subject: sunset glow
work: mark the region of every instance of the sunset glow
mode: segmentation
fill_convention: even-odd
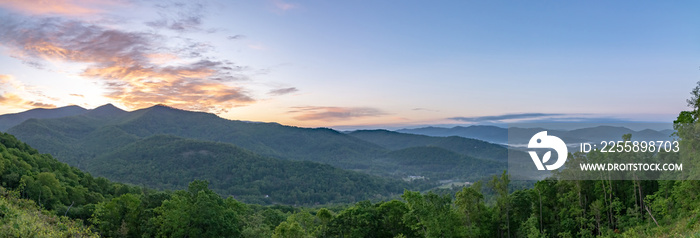
[[[18,112],[37,107],[50,108],[75,104],[90,109],[110,102],[128,111],[160,104],[182,109],[214,113],[228,119],[271,122],[308,127],[408,127],[416,125],[447,125],[509,122],[505,120],[477,120],[473,118],[498,118],[503,115],[532,115],[520,119],[569,118],[647,121],[670,121],[684,107],[688,89],[698,80],[699,34],[697,28],[697,2],[637,4],[633,2],[495,4],[456,1],[432,6],[422,3],[356,2],[340,4],[311,1],[211,1],[181,2],[62,0],[58,1],[0,1],[0,86],[0,114]]]

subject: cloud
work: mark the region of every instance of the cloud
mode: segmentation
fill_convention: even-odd
[[[9,9],[26,14],[35,15],[40,15],[53,14],[74,16],[89,15],[103,12],[104,7],[113,5],[122,4],[120,1],[110,1],[88,0],[52,0],[48,1],[44,0],[0,0],[0,7]]]
[[[539,113],[520,113],[518,114],[507,114],[491,116],[471,117],[456,117],[448,118],[449,120],[453,120],[465,122],[479,123],[486,122],[501,122],[511,120],[518,120],[531,119],[551,117],[561,116],[566,114]]]
[[[76,63],[82,63],[86,65],[80,76],[99,80],[107,90],[106,97],[117,101],[130,108],[139,108],[161,103],[182,109],[215,112],[223,112],[233,107],[250,104],[256,100],[243,88],[232,84],[233,82],[247,79],[243,71],[248,69],[225,60],[219,60],[203,55],[210,46],[185,38],[183,47],[166,47],[163,42],[170,38],[155,33],[126,31],[85,22],[54,17],[46,18],[29,18],[19,19],[7,17],[0,17],[0,44],[10,49],[15,57],[31,62],[53,60]],[[176,60],[157,60],[169,57]]]
[[[78,97],[84,98],[85,96],[81,94],[69,94],[69,96]]]
[[[171,30],[179,32],[194,31],[202,31],[202,23],[205,13],[205,5],[201,3],[183,2],[173,2],[171,3],[160,3],[155,5],[160,18],[156,20],[145,22],[146,25],[154,28]],[[212,32],[216,30],[208,30]]]
[[[0,94],[0,105],[7,108],[36,108],[34,107],[52,108],[57,107],[53,104],[51,104],[23,99],[19,94],[28,94],[42,97],[47,98],[40,91],[32,92],[27,91],[27,87],[20,82],[16,80],[10,75],[0,75],[0,89],[4,89]]]
[[[30,101],[26,103],[33,108],[56,108],[56,105],[52,104],[45,103],[39,102]]]
[[[0,85],[4,86],[1,88],[5,89],[10,88],[17,90],[24,91],[25,89],[24,85],[20,82],[15,79],[10,75],[0,75]]]
[[[276,9],[283,11],[286,11],[298,8],[298,5],[296,4],[285,2],[281,0],[274,0],[273,3]]]
[[[411,110],[416,111],[427,111],[434,112],[438,112],[438,110],[436,110],[425,108],[414,108]]]
[[[542,118],[532,119],[519,122],[522,123],[624,123],[635,122],[635,120],[624,119],[613,117],[605,117],[597,116],[587,117],[565,116],[563,117]]]
[[[6,94],[0,94],[0,104],[4,106],[2,107],[15,108],[54,108],[57,106],[53,104],[25,100],[16,94],[10,93]]]
[[[237,40],[245,38],[245,36],[243,35],[231,35],[233,36],[228,36],[227,39],[230,40]]]
[[[294,107],[287,113],[297,114],[294,119],[302,121],[311,121],[315,120],[320,121],[341,121],[356,118],[385,116],[388,114],[376,108],[364,107],[320,107],[308,106],[306,107]]]
[[[288,87],[290,88],[285,88],[275,89],[268,92],[268,94],[278,96],[287,94],[296,92],[300,91],[295,87]]]

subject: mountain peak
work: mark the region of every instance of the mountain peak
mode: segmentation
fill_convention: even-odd
[[[108,104],[103,105],[88,111],[85,115],[96,117],[113,117],[121,115],[127,113],[127,112],[123,110],[118,108],[109,102]]]
[[[95,108],[91,110],[96,110],[100,109],[98,110],[113,109],[120,109],[118,108],[112,104],[110,103],[106,103],[108,104],[105,104],[96,108]]]
[[[196,118],[201,116],[206,115],[205,117],[219,117],[216,115],[211,113],[185,110],[162,104],[157,104],[150,107],[139,109],[132,112],[136,116],[140,117],[144,116],[149,117],[177,117]],[[199,120],[198,118],[194,121]]]
[[[166,104],[159,103],[159,104],[154,105],[150,107],[144,109],[164,109],[180,111],[187,111],[189,110],[185,110],[181,109],[166,105]]]

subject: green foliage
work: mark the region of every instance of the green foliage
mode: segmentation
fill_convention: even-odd
[[[221,195],[232,196],[249,203],[268,204],[280,203],[296,205],[307,205],[333,203],[349,203],[367,199],[381,199],[399,195],[405,189],[426,189],[433,184],[422,180],[409,183],[396,178],[383,178],[331,166],[368,171],[373,159],[387,151],[381,147],[330,129],[312,129],[291,127],[270,123],[254,123],[226,120],[211,114],[185,111],[161,106],[155,106],[151,108],[127,112],[102,107],[77,116],[42,120],[30,119],[10,130],[24,140],[68,163],[98,176],[103,176],[112,180],[159,189],[184,189],[190,181],[197,179],[211,181],[211,188]],[[52,190],[52,186],[42,184],[27,178],[29,196],[38,197],[50,194],[51,200],[43,199],[41,203],[49,206],[59,201],[65,204],[68,199],[63,191]],[[10,181],[19,181],[22,177],[18,176]]]
[[[172,136],[153,136],[108,154],[93,159],[93,163],[110,164],[110,167],[96,167],[91,170],[112,179],[158,188],[177,189],[185,187],[193,179],[200,179],[212,181],[211,188],[222,195],[231,195],[245,202],[265,204],[279,203],[290,204],[306,204],[352,202],[359,200],[379,198],[399,193],[405,188],[413,186],[408,183],[340,169],[327,165],[304,161],[290,161],[260,156],[241,148],[228,144],[185,139]]]
[[[0,237],[95,237],[94,232],[82,225],[82,221],[87,221],[94,231],[105,237],[595,237],[695,237],[700,233],[700,180],[675,181],[669,180],[613,180],[603,174],[596,180],[560,181],[553,178],[539,181],[529,188],[514,189],[507,173],[495,175],[483,185],[480,181],[455,193],[440,194],[405,190],[400,200],[373,202],[366,200],[351,205],[304,208],[281,205],[262,206],[242,203],[231,197],[223,198],[209,188],[208,182],[199,180],[189,183],[187,190],[157,191],[111,182],[104,178],[97,178],[42,154],[8,134],[0,135]],[[157,151],[135,160],[157,159],[158,153],[168,154],[174,163],[211,169],[206,163],[211,162],[221,167],[225,163],[206,156],[213,154],[232,160],[248,157],[270,163],[270,167],[293,166],[316,170],[302,179],[300,174],[282,173],[295,183],[311,182],[320,184],[327,178],[329,186],[347,185],[328,176],[341,174],[349,186],[340,188],[352,190],[352,173],[327,173],[327,167],[308,162],[283,163],[230,145],[221,146],[217,143],[163,136],[155,142],[123,147],[118,152],[127,154],[128,148]],[[698,103],[691,104],[694,111],[679,114],[677,135],[688,151],[676,157],[663,153],[652,155],[624,155],[599,153],[575,154],[573,160],[646,159],[697,161],[700,146],[696,131],[700,131],[699,123],[692,116],[698,112]],[[243,174],[243,180],[265,189],[264,183],[256,184],[255,180],[289,185],[277,180],[266,180],[265,175],[271,171]],[[140,136],[154,132],[158,125],[145,123],[143,127],[129,129]],[[254,161],[243,159],[236,166],[255,165]],[[131,120],[145,120],[134,114],[124,114]],[[371,180],[359,180],[353,182],[373,184]],[[700,87],[692,95],[700,95]],[[45,123],[30,119],[29,123]],[[420,160],[404,162],[420,164]],[[169,166],[156,163],[152,166]]]
[[[461,222],[461,218],[452,205],[451,197],[445,196],[441,196],[431,192],[424,195],[417,192],[406,191],[402,197],[407,203],[409,210],[404,216],[404,222],[408,224],[413,230],[418,232],[421,236],[428,237],[462,237],[466,235],[466,230]]]
[[[105,199],[120,195],[124,193],[141,191],[139,188],[110,182],[103,178],[95,178],[86,173],[58,161],[46,154],[39,154],[36,150],[21,142],[11,135],[5,133],[0,135],[0,174],[0,179],[2,187],[19,191],[21,197],[33,200],[40,206],[46,209],[60,211],[72,218],[79,218],[85,220],[91,217],[94,204],[101,202]]]
[[[436,137],[421,135],[403,133],[384,130],[359,130],[348,134],[352,136],[381,146],[391,150],[399,150],[414,147],[422,147],[429,146],[436,147],[455,152],[469,157],[488,160],[505,161],[508,155],[507,149],[500,145],[494,144],[479,140],[455,136],[443,137]]]
[[[155,209],[156,216],[152,220],[158,237],[213,237],[240,236],[243,224],[241,220],[241,215],[245,209],[245,205],[232,199],[223,199],[218,195],[208,188],[208,183],[204,181],[194,181],[189,186],[188,191],[176,191],[171,198],[164,201],[160,207]]]
[[[345,208],[302,209],[278,205],[265,207],[243,204],[230,197],[225,199],[218,195],[203,180],[189,183],[188,191],[158,192],[111,182],[103,178],[94,178],[35,150],[6,133],[0,136],[0,174],[3,184],[18,191],[18,195],[32,200],[56,214],[86,220],[104,237],[404,237],[569,237],[612,236],[619,233],[625,236],[657,236],[671,229],[679,234],[687,234],[698,227],[698,208],[700,204],[696,191],[700,191],[700,183],[696,181],[615,181],[610,180],[572,181],[543,180],[536,183],[533,188],[510,191],[510,179],[506,173],[493,177],[487,184],[490,190],[483,190],[481,181],[458,191],[453,199],[449,194],[422,193],[405,191],[401,200],[373,203],[365,200]],[[48,229],[49,235],[56,229],[40,224],[42,228],[23,229],[42,223],[31,218],[21,218],[17,225],[2,231],[20,234]],[[216,151],[214,147],[189,147],[186,139],[174,138],[163,143],[164,148],[180,153],[202,148]],[[59,225],[59,232],[81,232],[87,236],[91,233],[83,228],[63,228]],[[58,218],[58,224],[75,224],[65,218]],[[235,147],[225,153],[246,153]],[[0,207],[2,214],[16,214],[4,211],[15,209]],[[657,228],[653,219],[660,223]]]
[[[386,162],[395,169],[394,173],[403,176],[424,176],[433,179],[439,179],[444,180],[455,179],[463,181],[472,181],[489,176],[505,169],[506,163],[491,160],[477,159],[435,146],[416,146],[387,153],[376,163]]]
[[[280,225],[276,227],[274,232],[272,236],[274,238],[306,238],[310,237],[301,226],[299,223],[293,221],[291,222],[285,221],[280,224]]]
[[[78,221],[74,221],[64,217],[59,217],[39,208],[33,201],[24,199],[19,199],[16,194],[9,193],[4,188],[0,187],[0,237],[95,237],[99,237]]]
[[[464,216],[466,220],[465,224],[467,231],[468,237],[483,237],[488,236],[488,227],[490,227],[489,221],[488,211],[485,203],[483,194],[481,192],[482,182],[477,182],[471,186],[465,187],[455,195],[455,205],[457,206],[457,210]]]
[[[132,194],[124,194],[106,203],[100,203],[94,211],[92,223],[96,225],[102,234],[109,237],[139,237],[142,232],[140,231],[141,203],[140,198]]]

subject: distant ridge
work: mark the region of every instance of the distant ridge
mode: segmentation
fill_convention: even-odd
[[[477,139],[493,143],[506,144],[508,137],[508,132],[506,128],[484,125],[474,125],[465,127],[461,126],[451,127],[453,128],[435,127],[429,127],[410,129],[405,129],[397,130],[397,132],[422,135],[443,137],[456,136],[467,138]]]
[[[520,128],[514,127],[509,129],[493,126],[474,125],[465,127],[458,126],[450,128],[430,127],[397,130],[396,132],[411,134],[441,137],[457,136],[467,138],[477,139],[498,144],[508,144],[509,132],[511,135],[511,139],[525,140],[544,128]],[[604,140],[608,141],[621,139],[621,135],[626,134],[632,134],[632,140],[662,140],[670,137],[674,130],[660,130],[646,129],[637,131],[621,126],[616,126],[602,125],[592,127],[570,130],[548,130],[550,133],[558,136],[568,143],[591,142],[598,142]]]
[[[508,156],[506,148],[500,145],[495,144],[480,140],[455,136],[450,136],[438,137],[397,132],[385,130],[359,130],[347,134],[352,136],[381,146],[393,150],[401,150],[411,147],[430,146],[442,148],[448,150],[472,157],[482,159],[501,161],[505,161]]]
[[[32,118],[39,119],[45,119],[58,118],[77,115],[84,113],[88,110],[79,106],[73,105],[63,107],[50,109],[40,108],[33,109],[26,111],[17,113],[0,115],[0,131],[5,132],[10,128]]]

